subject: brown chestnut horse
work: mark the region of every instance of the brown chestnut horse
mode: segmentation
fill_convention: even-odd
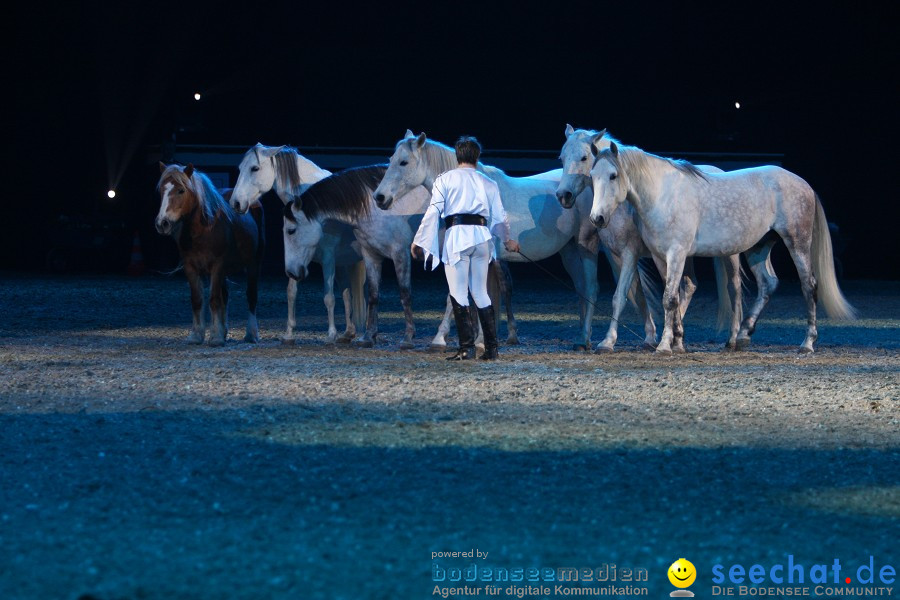
[[[193,325],[187,341],[192,344],[202,344],[205,337],[202,278],[209,277],[210,283],[209,305],[212,318],[209,346],[224,345],[227,335],[227,306],[228,294],[226,276],[246,269],[249,313],[244,341],[257,342],[259,337],[256,313],[258,282],[264,247],[264,229],[262,207],[255,207],[243,215],[235,213],[230,204],[214,186],[207,176],[198,171],[190,164],[185,167],[160,163],[161,174],[157,187],[162,200],[155,227],[160,234],[172,236],[177,243],[186,276],[190,285],[193,316]]]

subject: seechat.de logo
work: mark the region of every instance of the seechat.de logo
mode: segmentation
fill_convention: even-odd
[[[670,597],[692,597],[695,595],[689,590],[684,588],[687,588],[694,583],[697,573],[696,569],[692,563],[684,558],[680,558],[669,567],[667,574],[670,581],[676,588],[681,588],[670,593]]]

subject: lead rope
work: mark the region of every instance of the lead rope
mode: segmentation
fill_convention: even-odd
[[[557,276],[552,272],[530,258],[519,250],[518,253],[529,262],[534,265],[557,281],[561,283],[570,290],[572,291],[584,301],[593,306],[596,311],[600,309],[591,301],[584,296],[568,282]],[[640,340],[643,341],[644,337],[637,333],[620,321],[610,316],[611,321],[618,323],[618,325],[634,335]]]

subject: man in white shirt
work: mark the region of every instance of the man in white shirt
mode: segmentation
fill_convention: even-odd
[[[462,136],[455,145],[458,168],[443,173],[435,179],[432,190],[432,201],[424,216],[411,247],[414,258],[424,255],[425,261],[438,255],[439,220],[443,217],[446,229],[441,257],[448,282],[460,344],[459,350],[450,360],[467,360],[475,358],[474,327],[470,317],[468,298],[471,292],[484,335],[485,351],[481,358],[487,360],[496,359],[498,343],[494,313],[487,291],[487,277],[490,260],[496,256],[491,233],[503,240],[506,250],[514,253],[520,249],[518,243],[510,238],[509,221],[501,202],[497,184],[476,169],[482,146],[474,137]],[[432,269],[438,266],[433,258]]]

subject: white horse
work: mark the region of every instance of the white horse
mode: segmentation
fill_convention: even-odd
[[[330,219],[352,227],[365,264],[366,278],[369,288],[369,302],[365,332],[354,342],[364,347],[373,347],[378,333],[378,308],[382,263],[385,257],[393,261],[406,323],[404,340],[398,345],[402,348],[412,348],[415,331],[412,314],[410,289],[411,259],[409,248],[429,201],[428,195],[424,193],[408,194],[398,200],[389,211],[376,210],[372,194],[387,168],[383,165],[347,169],[322,180],[308,189],[294,201],[284,207],[285,262],[289,269],[304,269],[312,258],[316,239],[324,234],[324,224]]]
[[[364,291],[365,271],[361,256],[356,248],[352,228],[343,224],[332,223],[326,225],[318,238],[311,260],[322,265],[324,284],[324,301],[328,315],[328,342],[348,342],[364,327],[366,308]],[[239,176],[231,197],[231,202],[236,211],[243,214],[251,206],[260,204],[262,195],[273,189],[285,206],[313,184],[331,174],[298,153],[296,149],[288,146],[270,147],[258,144],[246,152],[239,166]],[[287,289],[288,315],[284,341],[293,342],[296,323],[295,308],[299,270],[285,270],[289,278]],[[346,326],[344,333],[338,338],[334,314],[335,300],[334,287],[336,276],[344,303]]]
[[[748,345],[759,315],[778,282],[770,268],[769,254],[776,239],[773,232],[784,241],[797,269],[807,307],[808,323],[806,336],[799,350],[805,353],[812,352],[817,337],[816,320],[817,293],[830,317],[855,319],[855,310],[843,296],[835,277],[830,235],[824,211],[818,197],[806,181],[780,167],[766,166],[721,173],[704,173],[690,163],[658,157],[631,146],[620,147],[612,141],[608,149],[594,150],[595,161],[591,170],[593,202],[590,218],[599,227],[605,227],[619,205],[627,200],[638,213],[641,236],[665,277],[664,297],[665,324],[657,352],[670,355],[674,338],[683,336],[679,305],[678,288],[687,256],[728,256],[745,252],[761,293],[736,336],[733,328],[728,346],[741,349]]]
[[[631,296],[645,321],[645,347],[653,349],[656,345],[656,330],[641,287],[634,280],[639,258],[650,256],[650,252],[641,238],[634,209],[627,204],[614,212],[608,226],[599,230],[600,240],[617,280],[613,301],[613,312],[607,336],[596,346],[595,353],[612,352],[617,340],[619,319],[626,303],[626,296]],[[601,149],[609,147],[611,139],[604,131],[575,129],[567,123],[565,131],[566,141],[561,150],[560,159],[563,164],[563,174],[555,194],[563,207],[569,208],[583,191],[591,187],[590,169],[593,163],[592,148]],[[740,319],[741,306],[730,303],[728,286],[741,286],[739,255],[727,259],[715,258],[715,269],[719,299],[718,323],[720,328],[733,319],[733,311],[737,311],[736,318]],[[683,316],[697,287],[692,258],[688,258],[685,267],[685,275],[682,280],[680,308]],[[699,169],[705,172],[723,172],[718,167],[700,164]]]
[[[595,228],[583,215],[589,215],[590,197],[586,194],[577,201],[575,210],[564,210],[555,199],[555,191],[561,174],[560,170],[529,177],[510,177],[500,169],[479,164],[479,169],[498,184],[503,204],[510,220],[511,236],[521,245],[521,253],[509,253],[495,240],[498,258],[502,261],[521,262],[544,259],[558,253],[562,256],[564,266],[571,277],[580,296],[588,300],[581,302],[581,327],[574,346],[577,350],[590,348],[591,325],[597,292],[597,257],[599,249],[599,239]],[[447,146],[428,139],[423,132],[418,137],[408,130],[405,135],[397,144],[382,182],[375,191],[375,202],[383,210],[392,210],[394,202],[417,188],[424,187],[429,195],[435,178],[443,172],[457,167],[455,151]],[[514,323],[509,320],[510,338],[515,334]],[[423,214],[428,203],[422,206]],[[507,309],[512,313],[508,302]]]

